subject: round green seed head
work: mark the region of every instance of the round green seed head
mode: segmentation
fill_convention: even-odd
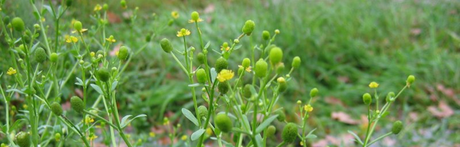
[[[276,127],[274,125],[270,125],[265,131],[267,131],[264,133],[266,133],[264,137],[268,137],[267,138],[274,136],[276,132]]]
[[[60,104],[56,102],[53,102],[50,106],[51,110],[54,114],[58,116],[62,115],[63,111],[63,110]]]
[[[121,0],[120,3],[120,4],[122,8],[126,8],[127,7],[126,2],[125,0]]]
[[[5,16],[3,19],[4,24],[9,24],[10,22],[10,17],[9,16]]]
[[[191,19],[195,21],[198,21],[199,17],[199,13],[195,11],[191,13]]]
[[[200,68],[200,70],[199,68],[196,72],[196,77],[198,82],[202,84],[204,84],[206,82],[206,78],[207,79],[205,70]]]
[[[312,90],[311,88],[310,95],[311,97],[315,97],[317,95],[318,91],[318,89],[317,88],[313,88]]]
[[[82,23],[79,21],[75,21],[74,24],[74,29],[79,32],[81,32],[82,28]]]
[[[226,83],[228,82],[219,82],[218,87],[219,92],[222,94],[226,94],[228,92],[229,88],[228,84]]]
[[[262,78],[266,76],[267,74],[268,65],[267,62],[262,59],[259,59],[256,63],[255,67],[254,71],[255,69],[255,73],[257,77]]]
[[[248,68],[250,65],[250,59],[248,58],[244,58],[242,62],[242,66],[245,68]]]
[[[169,40],[165,38],[163,38],[160,42],[160,44],[162,48],[166,53],[170,53],[173,49],[173,48]]]
[[[283,55],[283,50],[282,52],[281,48],[277,47],[275,47],[271,49],[269,54],[270,62],[274,65],[280,62],[281,62]]]
[[[298,132],[298,129],[296,124],[294,123],[288,123],[284,128],[282,134],[282,138],[284,142],[288,143],[292,143],[296,140]]]
[[[59,141],[61,138],[61,134],[60,133],[56,133],[54,137],[56,141]]]
[[[97,76],[99,79],[100,80],[103,82],[107,82],[110,78],[110,74],[108,70],[105,68],[101,68],[96,72],[97,74]]]
[[[106,4],[103,4],[103,10],[107,11],[109,7],[108,4],[104,3]]]
[[[264,40],[269,40],[270,38],[270,33],[269,32],[265,30],[264,32],[263,30],[262,37]]]
[[[121,60],[126,60],[129,55],[129,49],[125,46],[121,46],[118,53],[118,58]]]
[[[73,4],[73,0],[66,0],[66,6],[69,7]]]
[[[277,74],[281,75],[284,71],[285,70],[285,66],[284,63],[280,62],[282,63],[277,64],[276,66],[276,70]]]
[[[251,89],[251,85],[250,84],[246,84],[243,88],[243,96],[246,98],[250,98],[252,96]]]
[[[204,106],[202,105],[198,107],[198,116],[199,118],[206,117],[208,112],[207,108]]]
[[[369,106],[372,102],[372,98],[370,94],[369,93],[365,93],[363,96],[363,102],[367,105]]]
[[[35,57],[36,61],[41,63],[45,61],[47,59],[47,55],[44,49],[40,47],[38,47],[35,51]]]
[[[394,101],[395,93],[393,92],[389,92],[386,97],[386,101],[389,102],[390,102]]]
[[[30,147],[31,144],[30,143],[31,141],[30,134],[26,132],[21,132],[23,131],[19,132],[16,136],[16,142],[19,146],[20,147]]]
[[[281,110],[277,110],[279,111],[276,111],[277,116],[278,114],[277,120],[281,122],[283,122],[284,121],[286,117],[285,113]]]
[[[300,66],[301,61],[300,57],[297,56],[293,58],[292,65],[293,68],[299,68]]]
[[[415,80],[415,76],[411,75],[409,75],[406,81],[408,85],[409,83],[409,85],[412,84]]]
[[[254,21],[250,20],[247,20],[244,25],[242,29],[242,32],[246,34],[248,36],[250,36],[253,31],[255,27],[255,25]]]
[[[402,130],[403,126],[402,122],[398,120],[399,121],[397,121],[393,123],[392,132],[393,134],[397,134]]]
[[[15,31],[21,32],[25,30],[25,26],[24,22],[21,18],[17,17],[16,17],[14,18],[13,18],[11,22],[12,26]]]
[[[197,59],[200,64],[204,64],[205,62],[205,55],[204,54],[200,52],[200,53],[197,54]]]
[[[226,59],[222,57],[221,57],[216,60],[216,64],[215,67],[218,73],[222,70],[225,69],[229,68],[228,67],[228,63]]]
[[[233,125],[231,120],[230,117],[226,116],[228,115],[224,113],[219,113],[221,114],[217,114],[215,118],[214,122],[218,129],[219,128],[222,132],[226,133],[230,132],[232,129]]]
[[[80,113],[83,112],[84,108],[85,110],[85,105],[82,100],[82,99],[76,96],[71,97],[71,101],[70,99],[72,109],[73,109],[78,112]]]

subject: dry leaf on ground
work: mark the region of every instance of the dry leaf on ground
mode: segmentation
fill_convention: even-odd
[[[450,116],[454,114],[454,112],[452,108],[450,108],[450,106],[444,101],[440,101],[438,105],[438,107],[434,106],[430,106],[428,107],[428,111],[433,115],[439,118],[445,118]]]
[[[354,125],[359,123],[360,122],[350,117],[351,116],[343,112],[332,112],[331,116],[333,119],[338,121],[341,122],[348,124],[350,124]]]

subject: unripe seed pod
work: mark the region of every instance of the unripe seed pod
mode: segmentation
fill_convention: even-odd
[[[287,88],[287,84],[284,78],[283,77],[279,77],[277,80],[278,84],[278,90],[281,92],[285,91]]]
[[[200,64],[204,64],[205,62],[205,55],[204,54],[200,52],[200,53],[197,54],[197,59]]]
[[[395,93],[393,92],[389,92],[386,97],[386,101],[389,102],[390,102],[394,101]]]
[[[297,56],[293,58],[292,65],[293,68],[299,68],[301,61],[300,57]]]
[[[397,121],[393,123],[392,132],[393,134],[397,134],[402,130],[403,126],[402,122],[398,120],[399,121]]]
[[[69,7],[73,4],[73,0],[66,0],[66,6]]]
[[[228,115],[224,113],[219,113],[221,114],[217,114],[215,118],[214,122],[218,129],[219,128],[222,132],[226,133],[230,132],[232,129],[233,125],[231,120],[230,117],[226,116]]]
[[[123,8],[127,8],[126,1],[125,0],[121,0],[120,3],[121,7]]]
[[[281,122],[283,122],[284,121],[286,117],[285,113],[281,110],[277,110],[279,111],[276,111],[277,116],[278,114],[277,120]]]
[[[56,102],[53,102],[50,106],[51,110],[54,114],[58,116],[62,115],[63,111],[63,110],[60,104]]]
[[[169,40],[165,38],[163,38],[160,42],[160,44],[162,48],[166,53],[170,53],[173,49],[171,44]]]
[[[275,32],[275,34],[280,34],[280,30],[278,29],[276,29]]]
[[[168,26],[172,26],[173,22],[174,24],[174,19],[170,19],[168,23]]]
[[[202,105],[198,107],[198,116],[199,118],[206,117],[208,112],[207,108],[204,106]]]
[[[150,42],[151,40],[151,35],[149,33],[146,37],[145,35],[145,40],[146,42]]]
[[[276,65],[276,70],[277,74],[281,75],[283,72],[285,68],[284,63],[280,63]]]
[[[243,89],[243,96],[246,98],[250,98],[252,95],[251,91],[250,88],[251,90],[251,85],[250,84],[246,84]]]
[[[254,21],[250,20],[247,20],[244,25],[242,29],[242,32],[246,34],[248,36],[250,36],[253,31],[255,27],[255,25]]]
[[[369,106],[372,102],[372,98],[370,94],[369,93],[365,93],[363,96],[363,102],[367,105]]]
[[[34,24],[33,26],[35,30],[40,30],[40,25],[38,24]]]
[[[409,75],[406,81],[408,85],[409,83],[409,85],[412,84],[415,80],[415,76],[411,75]]]
[[[259,59],[256,63],[255,67],[254,71],[255,69],[255,73],[257,77],[262,78],[266,76],[267,74],[268,65],[267,62],[262,59]]]
[[[270,38],[270,33],[269,32],[265,30],[264,32],[263,30],[262,37],[264,40],[269,40]]]
[[[106,4],[103,4],[103,10],[107,11],[109,7],[108,4],[104,3]]]
[[[11,22],[12,26],[15,31],[21,32],[25,30],[25,25],[22,19],[18,17],[14,17],[16,18],[13,18]]]
[[[318,91],[318,89],[317,88],[313,88],[312,90],[311,88],[310,95],[311,97],[315,97],[317,95]]]
[[[5,16],[3,20],[4,24],[9,24],[10,22],[10,17],[9,16]]]
[[[226,94],[228,92],[229,88],[228,84],[226,83],[228,82],[219,82],[218,85],[218,89],[221,94]]]
[[[294,123],[288,123],[284,128],[282,134],[282,138],[284,142],[288,143],[292,143],[296,140],[298,132],[298,129],[296,124]]]
[[[242,62],[242,66],[245,68],[248,68],[250,65],[250,59],[248,58],[244,58]]]
[[[274,125],[270,125],[265,131],[266,131],[265,134],[267,136],[263,136],[267,138],[274,136],[274,135],[276,132],[276,127]]]
[[[205,70],[200,68],[200,70],[199,68],[196,72],[196,77],[198,82],[202,84],[204,84],[206,82],[206,78],[207,79]]]
[[[121,60],[126,60],[129,55],[129,49],[125,46],[121,46],[118,53],[118,58]]]
[[[40,47],[38,47],[35,51],[35,58],[37,62],[41,62],[40,63],[45,61],[47,57],[46,53],[44,49]]]
[[[195,21],[196,23],[198,21],[199,17],[199,13],[195,11],[191,13],[191,19]]]
[[[70,99],[72,109],[73,109],[78,112],[80,113],[83,112],[84,108],[85,110],[85,105],[82,100],[82,99],[76,96],[71,97],[71,101]]]
[[[100,80],[103,82],[107,82],[109,80],[110,76],[110,75],[109,71],[105,68],[100,68],[97,72],[97,76],[99,79]]]
[[[216,60],[216,64],[215,67],[217,72],[219,73],[221,70],[226,69],[227,69],[228,65],[228,63],[226,59],[222,57],[220,57],[220,58]]]
[[[61,134],[60,133],[56,133],[55,135],[55,139],[57,142],[60,141],[61,137]]]
[[[19,132],[16,136],[16,141],[19,146],[20,147],[30,147],[31,137],[30,139],[30,134],[26,132],[21,132],[23,131]]]
[[[274,65],[280,62],[281,62],[283,55],[283,50],[282,52],[281,48],[277,47],[275,47],[271,49],[269,54],[270,62]]]
[[[75,21],[74,24],[74,29],[79,32],[81,32],[82,28],[82,23],[79,21]]]

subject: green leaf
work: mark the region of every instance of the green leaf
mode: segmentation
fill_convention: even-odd
[[[278,115],[274,115],[270,117],[260,124],[256,129],[256,133],[260,133],[261,132],[271,124],[271,122],[272,122],[276,119]]]
[[[192,84],[189,84],[188,87],[196,87],[200,86],[200,83],[196,83]]]
[[[243,130],[239,128],[232,128],[232,132],[241,133],[248,135],[251,135],[251,133]]]
[[[83,81],[78,77],[76,77],[77,82],[74,84],[81,86],[83,86]]]
[[[212,42],[208,41],[204,48],[204,49],[208,49],[211,43]]]
[[[258,146],[262,146],[263,139],[262,138],[260,134],[257,134],[255,137],[257,145]]]
[[[192,132],[191,139],[193,141],[194,141],[200,138],[200,137],[205,131],[205,129],[200,129],[198,130],[193,133]]]
[[[217,76],[217,72],[216,72],[215,68],[211,68],[210,72],[211,74],[212,83],[214,83],[215,80]]]
[[[121,128],[123,129],[132,121],[137,118],[145,117],[148,115],[143,114],[139,114],[141,115],[138,115],[130,119],[129,118],[133,115],[128,115],[122,118],[121,124]]]
[[[304,137],[305,139],[310,138],[310,139],[317,138],[317,136],[313,134],[312,134],[316,129],[316,128],[312,130]]]
[[[90,84],[90,86],[96,90],[100,95],[103,95],[102,89],[97,85],[93,84]]]
[[[182,108],[182,112],[184,116],[185,114],[186,119],[187,118],[197,126],[199,126],[198,121],[194,115],[193,116],[193,112],[192,114],[188,109]]]
[[[363,144],[362,140],[358,137],[358,135],[353,132],[349,130],[348,131],[349,133],[353,135],[356,141],[362,145],[363,145]]]
[[[111,86],[111,89],[112,91],[115,90],[116,86],[117,88],[118,82],[119,81],[114,81]]]

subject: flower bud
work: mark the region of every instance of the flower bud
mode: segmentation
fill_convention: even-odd
[[[4,24],[9,24],[10,22],[10,17],[8,16],[4,16],[4,19],[3,20]]]
[[[198,107],[198,116],[199,118],[206,117],[208,112],[207,108],[204,106],[202,105]]]
[[[293,58],[292,65],[293,68],[299,68],[301,61],[300,57],[298,56],[297,56]]]
[[[228,115],[224,113],[219,113],[221,114],[217,114],[215,118],[214,122],[218,129],[219,128],[222,132],[226,133],[230,132],[232,129],[233,125],[231,120],[230,117],[226,116]]]
[[[310,97],[315,97],[317,95],[318,91],[318,89],[316,88],[312,88],[314,89],[311,89],[310,93]]]
[[[85,110],[85,105],[81,98],[77,97],[78,96],[75,96],[71,97],[71,101],[70,99],[72,109],[73,109],[78,112],[80,113],[83,112],[84,108]]]
[[[217,72],[219,73],[221,70],[226,69],[227,69],[228,65],[228,63],[226,59],[222,57],[220,57],[220,58],[216,60],[216,64],[215,67]]]
[[[51,110],[54,114],[58,116],[62,115],[63,111],[63,110],[60,104],[56,102],[53,102],[50,106]]]
[[[245,68],[248,68],[250,65],[250,59],[248,58],[244,58],[242,62],[242,66]]]
[[[281,110],[277,110],[279,111],[276,111],[277,116],[278,114],[277,120],[281,122],[283,122],[284,121],[286,117],[285,113]]]
[[[30,139],[30,134],[27,132],[21,132],[23,131],[19,132],[16,136],[16,143],[21,147],[30,147],[31,137]]]
[[[282,138],[284,142],[288,143],[292,143],[296,140],[298,133],[298,129],[296,124],[294,123],[288,123],[284,128],[282,134]]]
[[[228,82],[219,82],[218,85],[218,89],[221,94],[226,94],[228,92],[229,88],[228,84],[226,83]]]
[[[105,68],[100,68],[96,73],[99,80],[101,80],[103,82],[107,82],[109,80],[110,76],[110,75],[109,71]]]
[[[282,74],[285,68],[284,63],[280,63],[276,65],[276,73],[280,75]]]
[[[255,73],[257,77],[262,78],[266,76],[267,74],[268,65],[267,62],[262,59],[259,59],[256,63],[255,67],[254,71],[255,69]]]
[[[35,30],[40,30],[40,25],[38,24],[34,24],[33,26]]]
[[[166,53],[170,53],[173,49],[173,48],[169,40],[165,38],[163,38],[160,42],[160,44],[162,48]]]
[[[406,81],[406,82],[408,85],[412,84],[415,80],[415,76],[411,75],[409,75]]]
[[[25,25],[22,19],[18,17],[14,17],[16,18],[13,18],[11,22],[12,26],[15,31],[21,32],[25,30]]]
[[[196,72],[196,77],[198,82],[202,84],[204,84],[206,81],[206,77],[207,79],[205,70],[200,68],[200,70],[199,68]]]
[[[264,32],[263,30],[262,37],[264,40],[269,40],[270,38],[270,33],[269,32],[265,30]]]
[[[250,98],[252,96],[251,89],[251,85],[250,84],[246,84],[243,88],[243,92],[242,93],[245,98]]]
[[[195,21],[196,23],[198,21],[199,17],[199,13],[195,11],[191,13],[191,19]]]
[[[205,58],[204,54],[200,52],[200,53],[197,54],[197,59],[200,64],[204,64],[205,62]]]
[[[45,51],[42,47],[39,47],[34,51],[35,55],[35,59],[36,61],[41,63],[45,61],[47,57],[47,55]]]
[[[281,62],[283,56],[283,52],[279,47],[275,47],[271,49],[269,55],[270,62],[274,65],[280,62]]]
[[[75,21],[74,24],[74,29],[79,32],[81,32],[82,28],[82,23],[79,21]]]
[[[121,46],[119,50],[118,55],[117,55],[120,60],[126,60],[129,55],[129,49],[125,46]]]
[[[56,133],[55,136],[55,141],[59,142],[61,138],[61,134],[60,133]]]
[[[285,91],[287,88],[287,84],[284,78],[283,77],[279,77],[277,80],[278,84],[278,90],[281,92]]]
[[[240,40],[239,42],[239,39],[234,39],[234,43],[237,44],[239,44]]]
[[[280,30],[278,29],[276,29],[275,32],[275,34],[280,34]]]
[[[123,8],[127,8],[126,1],[125,0],[121,0],[120,3],[121,7]]]
[[[265,134],[265,136],[263,137],[268,138],[274,136],[276,132],[276,127],[274,125],[270,125],[265,131],[266,131]]]
[[[389,92],[386,97],[386,102],[393,102],[395,98],[393,97],[395,97],[395,93],[393,92]]]
[[[397,121],[393,123],[392,132],[393,134],[397,134],[402,130],[403,126],[402,122],[398,120],[399,121]]]
[[[106,4],[103,4],[103,10],[107,11],[109,7],[108,4],[104,3]]]
[[[363,102],[367,105],[369,106],[372,102],[372,98],[370,94],[369,93],[365,93],[363,96]]]
[[[247,20],[244,25],[242,29],[242,32],[246,34],[248,36],[250,36],[253,31],[255,27],[255,25],[254,21],[250,20]]]
[[[73,4],[73,0],[66,0],[66,6],[69,7]]]

